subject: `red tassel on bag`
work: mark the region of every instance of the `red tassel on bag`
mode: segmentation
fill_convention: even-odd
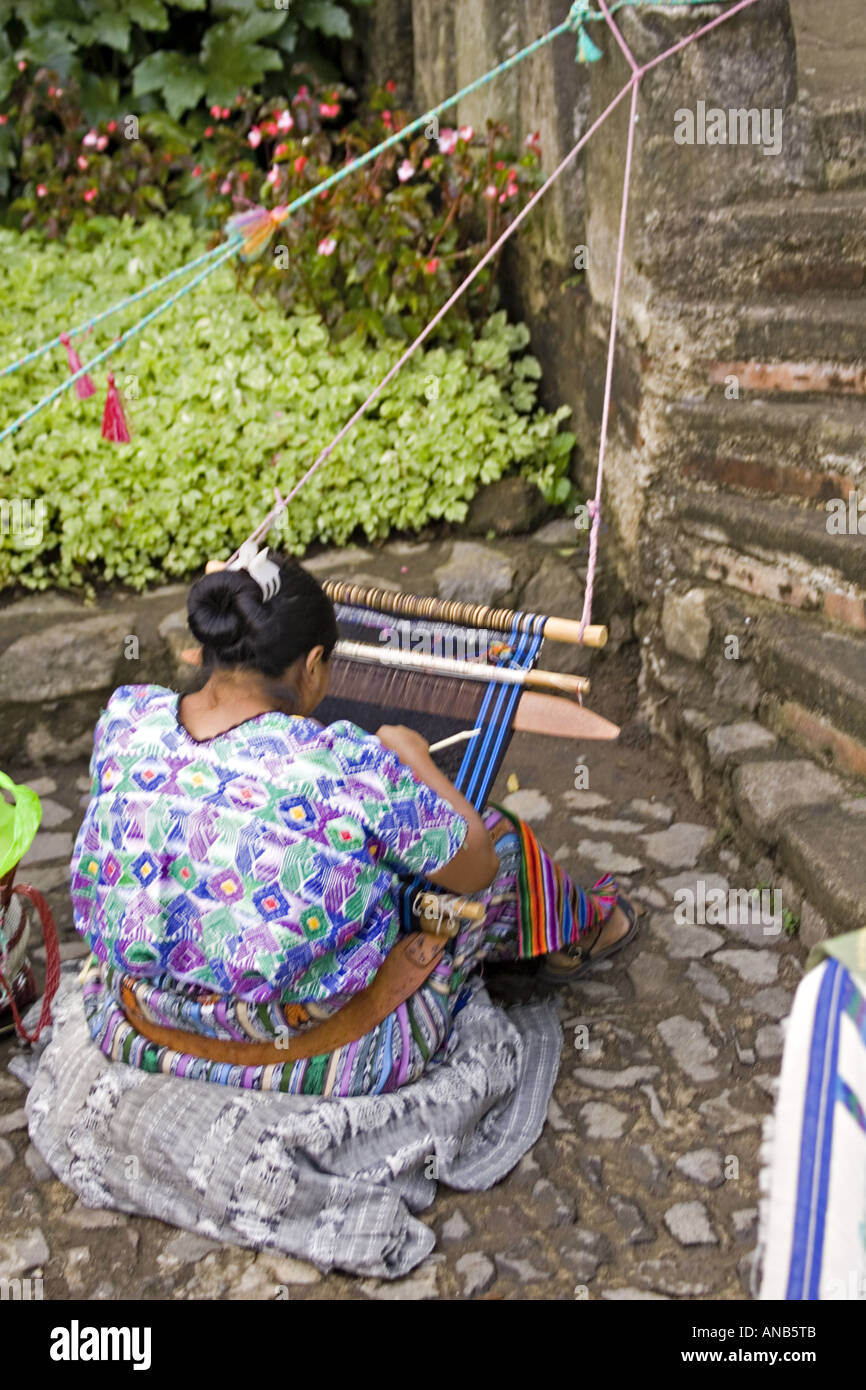
[[[66,351],[70,372],[74,375],[82,366],[79,355],[72,345],[68,334],[62,333],[59,338]],[[95,394],[96,389],[89,374],[85,374],[75,382],[74,387],[77,396],[81,401]]]
[[[126,422],[120,397],[115,385],[114,375],[109,371],[108,376],[108,387],[102,423],[102,437],[113,442],[129,443],[131,438]]]

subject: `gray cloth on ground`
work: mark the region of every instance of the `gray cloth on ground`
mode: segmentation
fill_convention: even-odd
[[[431,1206],[438,1179],[458,1190],[488,1190],[517,1164],[541,1134],[559,1063],[562,1037],[555,1007],[545,1002],[502,1011],[481,988],[456,1018],[449,1055],[416,1082],[387,1095],[340,1099],[250,1091],[144,1071],[106,1058],[89,1036],[77,980],[64,973],[53,1010],[54,1026],[37,1059],[20,1058],[9,1067],[30,1086],[27,1107],[31,1140],[59,1179],[77,1192],[83,1204],[153,1217],[212,1239],[308,1259],[319,1268],[385,1278],[403,1277],[435,1249],[435,1234],[414,1214]]]

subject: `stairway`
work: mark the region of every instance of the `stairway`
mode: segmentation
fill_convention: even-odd
[[[866,923],[866,98],[861,78],[858,98],[846,91],[812,107],[813,127],[824,161],[823,185],[775,197],[656,219],[649,251],[635,268],[651,287],[651,323],[639,353],[641,383],[637,407],[618,421],[623,441],[639,450],[650,482],[630,584],[639,604],[635,625],[643,644],[642,689],[653,727],[679,749],[696,795],[715,803],[723,835],[732,837],[745,858],[781,880],[807,943]],[[626,349],[619,377],[629,376]]]

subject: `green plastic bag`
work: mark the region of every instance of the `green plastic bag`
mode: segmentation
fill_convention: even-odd
[[[0,787],[9,791],[15,797],[15,805],[10,805],[0,794],[0,878],[4,877],[20,860],[30,847],[40,824],[42,811],[40,800],[36,793],[24,786],[16,786],[5,773],[0,772]]]

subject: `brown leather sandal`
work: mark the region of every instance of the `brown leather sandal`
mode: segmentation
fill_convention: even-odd
[[[589,934],[563,948],[563,953],[567,955],[572,963],[568,965],[553,965],[549,956],[544,956],[535,979],[554,985],[568,984],[582,976],[595,964],[615,954],[635,939],[638,928],[639,909],[622,895],[618,895],[615,905],[621,909],[630,924],[625,934],[611,945],[598,952],[594,948],[603,930],[605,923],[601,923],[594,929],[589,940]]]

